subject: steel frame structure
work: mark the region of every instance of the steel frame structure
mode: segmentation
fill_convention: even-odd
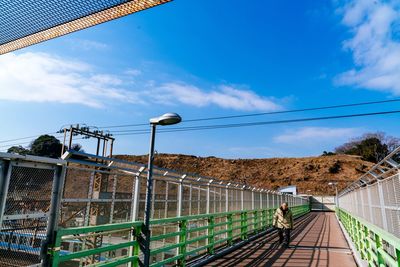
[[[173,0],[115,0],[111,1],[99,0],[70,1],[54,0],[29,0],[27,1],[5,1],[0,7],[0,26],[0,45],[0,55],[35,44],[80,30],[115,19],[156,6],[172,1]]]

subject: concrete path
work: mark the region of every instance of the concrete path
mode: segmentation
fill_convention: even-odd
[[[281,266],[306,267],[310,266],[321,267],[357,267],[355,260],[342,232],[334,213],[330,212],[313,212],[296,221],[295,228],[292,233],[292,241],[288,249],[280,248],[277,243],[277,237],[276,233],[266,235],[244,246],[233,252],[228,254],[205,266],[232,267],[244,266],[248,267],[263,266]]]

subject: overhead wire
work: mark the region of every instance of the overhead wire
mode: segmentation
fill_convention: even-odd
[[[265,125],[278,124],[291,123],[313,121],[324,120],[341,119],[346,118],[361,117],[382,115],[386,115],[400,113],[400,110],[393,110],[391,111],[384,111],[367,113],[363,113],[340,115],[329,116],[317,117],[305,118],[285,120],[265,121],[257,122],[252,122],[229,124],[205,125],[186,127],[176,127],[158,130],[159,133],[172,132],[192,131],[203,130],[208,130],[228,128],[233,128],[244,127]],[[130,130],[128,133],[128,130],[122,133],[112,134],[115,136],[131,135],[142,134],[147,134],[150,132],[149,129],[141,129],[137,130]]]
[[[189,122],[207,121],[214,120],[230,119],[250,117],[270,115],[284,114],[301,112],[322,110],[352,107],[370,105],[387,103],[400,102],[400,98],[395,99],[384,100],[376,101],[372,101],[355,103],[335,105],[317,107],[297,109],[290,110],[274,111],[270,112],[254,113],[238,115],[222,116],[190,119],[186,119],[182,120],[182,123]],[[140,123],[138,124],[126,124],[106,126],[101,126],[97,128],[104,129],[108,129],[129,127],[148,126],[148,123]]]
[[[395,99],[390,99],[386,100],[374,101],[355,103],[335,105],[308,108],[288,110],[268,112],[236,115],[213,117],[199,118],[183,120],[182,123],[189,122],[193,122],[206,121],[217,120],[230,119],[252,117],[269,115],[280,114],[284,114],[301,112],[322,110],[342,108],[349,107],[361,106],[378,104],[398,102],[400,101],[400,97]],[[136,124],[126,124],[105,126],[97,127],[99,129],[108,129],[123,128],[144,126],[148,126],[148,123],[140,123]],[[35,138],[41,135],[35,135],[6,140],[0,140],[0,144],[4,143]],[[128,133],[136,131],[134,130],[121,130],[119,131],[111,131],[116,134]],[[141,132],[147,133],[149,129],[137,130]],[[50,133],[43,133],[49,135],[58,133],[56,132],[52,132]],[[7,144],[0,147],[13,146],[8,144]],[[26,144],[31,142],[23,142]],[[171,131],[171,128],[167,129]],[[181,131],[182,126],[179,130]],[[19,144],[12,144],[17,145]]]

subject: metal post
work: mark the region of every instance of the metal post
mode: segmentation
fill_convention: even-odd
[[[165,199],[165,207],[164,218],[167,218],[168,216],[168,210],[169,194],[169,183],[167,180],[166,184]]]
[[[113,176],[114,180],[113,181],[112,196],[111,200],[112,200],[111,204],[110,213],[110,218],[109,222],[110,224],[113,223],[114,210],[115,206],[116,192],[117,184],[117,180],[118,176],[116,175]]]
[[[335,199],[336,205],[339,209],[338,193],[337,183],[335,186]]]
[[[11,171],[12,167],[11,166],[10,161],[3,161],[2,163],[0,162],[0,213],[0,229],[2,226],[2,219],[4,215],[6,202],[9,185],[11,175]]]
[[[149,217],[154,218],[155,218],[155,200],[156,192],[157,184],[157,180],[153,179],[153,188],[152,199],[151,212],[151,216]]]
[[[254,188],[252,188],[251,193],[251,199],[252,197],[251,202],[251,209],[254,210]]]
[[[180,217],[182,213],[182,209],[183,191],[183,181],[186,177],[188,175],[184,174],[179,180],[178,193],[178,197],[177,202],[178,200],[177,207],[177,217]]]
[[[113,155],[113,151],[114,139],[111,139],[110,150],[110,157],[114,156]]]
[[[241,189],[241,209],[243,212],[244,208],[244,185]]]
[[[51,266],[50,255],[46,252],[51,244],[54,244],[56,231],[58,227],[58,223],[60,207],[62,195],[62,191],[64,184],[66,169],[64,164],[60,166],[55,166],[55,169],[53,181],[51,201],[49,211],[49,216],[46,237],[45,245],[43,246],[43,250],[41,251],[41,255],[43,266]]]
[[[144,231],[144,252],[143,250],[144,256],[144,266],[149,266],[150,262],[150,239],[151,235],[150,228],[150,215],[152,192],[153,187],[152,182],[153,184],[152,177],[153,168],[154,152],[155,138],[156,128],[156,124],[151,124],[151,133],[150,146],[148,164],[147,182],[146,191],[146,201],[145,205],[144,224],[143,233]]]
[[[188,215],[192,215],[192,191],[193,187],[191,183],[189,186],[189,210]]]
[[[140,197],[140,178],[142,174],[145,169],[145,167],[141,167],[138,172],[138,173],[135,174],[135,181],[132,190],[132,198],[131,196],[132,201],[131,218],[130,218],[132,222],[134,222],[138,220],[138,213]]]
[[[227,213],[229,210],[229,187],[231,183],[228,183],[226,186],[226,194],[225,194],[226,202],[225,209]]]
[[[63,155],[65,151],[65,147],[66,137],[67,130],[65,127],[63,131],[64,131],[63,143],[62,146],[61,155],[59,156],[62,156]]]

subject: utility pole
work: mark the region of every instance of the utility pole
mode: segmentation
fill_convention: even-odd
[[[95,129],[95,130],[90,129],[90,127],[86,126],[80,126],[78,123],[76,126],[72,125],[68,128],[61,129],[58,133],[64,133],[64,137],[62,149],[61,156],[65,153],[67,147],[66,144],[67,135],[69,132],[68,149],[71,149],[72,143],[73,145],[73,140],[75,136],[82,136],[82,139],[86,139],[93,138],[97,139],[96,156],[100,156],[100,150],[101,152],[101,156],[106,157],[109,150],[109,156],[112,156],[112,152],[115,139],[110,133]]]

